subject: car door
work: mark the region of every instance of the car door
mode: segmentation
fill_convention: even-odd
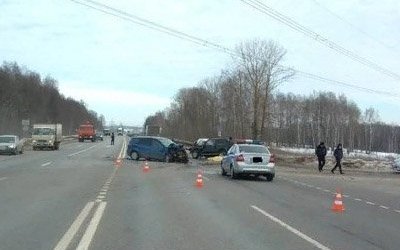
[[[211,140],[208,140],[205,144],[203,148],[203,154],[208,155],[206,154],[214,153],[215,151],[215,140],[213,139],[209,139]]]
[[[151,158],[159,160],[164,160],[165,158],[166,150],[164,146],[156,139],[152,139],[151,144],[151,153],[150,151]]]
[[[222,164],[225,171],[229,171],[230,167],[231,164],[235,156],[236,149],[236,145],[233,145],[228,151],[227,155],[223,157],[223,162]]]
[[[140,156],[147,159],[151,158],[151,151],[152,139],[150,138],[142,138],[141,137],[140,142],[138,145],[138,149]]]

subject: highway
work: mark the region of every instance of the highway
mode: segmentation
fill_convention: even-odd
[[[128,138],[118,136],[114,146],[109,145],[108,137],[104,142],[73,142],[62,144],[59,151],[32,151],[26,150],[24,154],[15,156],[0,156],[0,249],[224,249],[399,249],[400,215],[400,175],[372,175],[352,173],[341,176],[332,174],[327,170],[322,173],[296,170],[277,166],[275,179],[270,183],[261,178],[247,178],[236,180],[221,176],[218,166],[205,165],[202,161],[192,160],[187,164],[149,162],[150,171],[142,172],[143,161],[126,160],[125,148]],[[331,208],[337,188],[343,191],[344,213],[331,212]],[[203,188],[195,187],[195,181],[199,169],[203,174]],[[121,165],[115,164],[118,158],[122,159]]]

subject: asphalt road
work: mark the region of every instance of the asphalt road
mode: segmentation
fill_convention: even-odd
[[[400,175],[370,176],[351,174],[341,176],[328,173],[304,173],[277,166],[277,177],[271,183],[262,178],[247,178],[236,180],[221,176],[217,166],[206,166],[200,161],[192,161],[188,164],[149,162],[150,172],[143,172],[143,162],[124,159],[124,137],[116,137],[116,145],[110,146],[108,141],[100,142],[71,143],[63,145],[59,151],[27,151],[21,156],[0,156],[0,249],[224,249],[399,249],[400,215]],[[330,210],[337,189],[342,190],[345,209],[344,213],[335,213]],[[194,185],[198,170],[202,170],[204,186],[200,189]],[[119,157],[123,159],[120,165],[115,162]]]

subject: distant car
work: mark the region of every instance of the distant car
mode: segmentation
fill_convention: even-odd
[[[269,152],[268,148],[266,146],[253,144],[234,144],[229,150],[227,156],[223,157],[221,164],[221,174],[225,176],[228,173],[230,173],[231,178],[235,179],[239,176],[250,175],[254,175],[257,177],[262,175],[266,177],[267,181],[272,181],[275,176],[275,158],[273,154]]]
[[[400,157],[399,157],[396,159],[395,160],[393,164],[393,170],[397,172],[400,172]]]
[[[16,155],[20,153],[22,154],[23,152],[23,145],[22,141],[20,141],[19,137],[15,135],[0,135],[0,153],[16,154],[14,155]]]
[[[194,159],[196,159],[202,156],[210,157],[215,156],[222,155],[226,155],[226,154],[228,150],[232,145],[231,141],[227,139],[223,138],[212,138],[207,140],[203,143],[199,145],[195,146],[191,149],[191,154]]]
[[[100,140],[103,141],[103,133],[99,132],[96,132],[96,140]]]
[[[128,144],[127,153],[133,160],[138,160],[141,158],[152,160],[158,160],[166,162],[174,161],[187,162],[188,160],[187,154],[182,145],[178,145],[168,138],[147,136],[138,136],[132,138]]]

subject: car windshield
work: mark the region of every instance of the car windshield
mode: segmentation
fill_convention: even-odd
[[[15,137],[0,137],[0,143],[14,143],[15,141]]]
[[[33,135],[54,135],[55,132],[54,129],[48,128],[35,128],[33,132]]]
[[[239,151],[243,153],[256,153],[265,154],[269,154],[269,152],[267,148],[263,146],[249,145],[239,145]]]
[[[167,147],[174,143],[173,141],[167,138],[160,138],[158,139],[162,144],[163,146]]]

